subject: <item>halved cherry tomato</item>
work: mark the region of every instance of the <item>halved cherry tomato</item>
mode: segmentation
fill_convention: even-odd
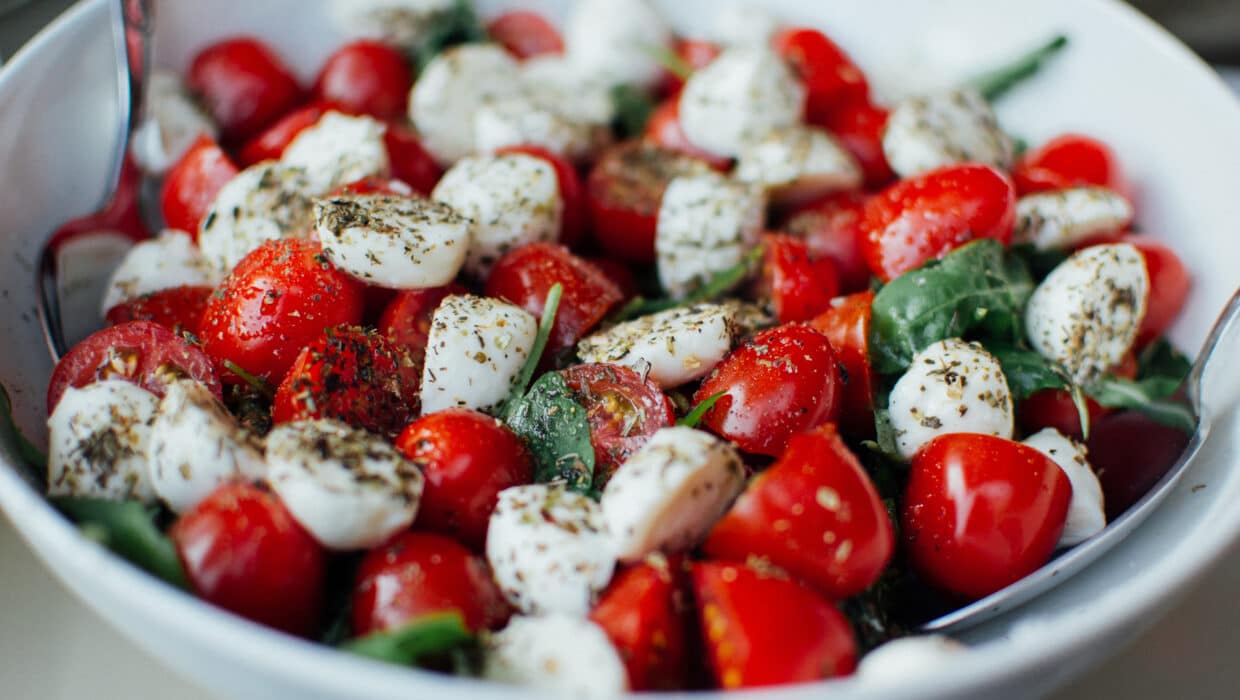
[[[212,287],[186,285],[149,293],[117,305],[107,311],[106,319],[110,326],[137,320],[151,321],[177,332],[187,332],[195,336],[199,335],[202,317],[208,300],[213,291]]]
[[[889,514],[866,472],[831,424],[792,437],[782,457],[752,481],[726,515],[715,525],[703,547],[710,558],[744,562],[752,556],[759,557],[816,587],[831,600],[842,600],[864,591],[877,580],[891,559],[895,539]]]
[[[467,628],[475,632],[501,627],[512,613],[493,580],[486,562],[452,539],[431,533],[403,532],[385,544],[367,553],[359,566],[352,594],[351,617],[353,635],[361,635],[397,629],[422,616],[438,612],[459,611]]]
[[[547,162],[554,168],[563,206],[559,242],[570,247],[577,246],[582,242],[585,235],[587,213],[583,186],[581,178],[576,169],[569,161],[539,146],[519,145],[498,149],[497,154],[519,153],[534,156]]]
[[[1054,428],[1064,435],[1083,441],[1083,431],[1080,421],[1080,414],[1070,392],[1060,389],[1044,389],[1030,395],[1019,403],[1016,413],[1017,420],[1023,432],[1029,435],[1047,427]],[[1117,366],[1109,370],[1109,374],[1126,379],[1134,379],[1138,370],[1138,365],[1135,355],[1129,351]],[[1086,397],[1087,412],[1091,426],[1114,411],[1099,404],[1091,398]]]
[[[707,66],[722,52],[722,48],[716,43],[697,39],[677,38],[674,43],[674,51],[676,55],[684,65],[695,71]],[[677,95],[684,86],[685,80],[678,75],[665,70],[659,80],[659,94],[666,97]]]
[[[1124,176],[1118,159],[1110,147],[1098,140],[1079,134],[1066,134],[1055,138],[1040,147],[1025,154],[1011,172],[1019,194],[1023,195],[1035,192],[1090,185],[1106,187],[1131,198],[1130,187]]]
[[[874,292],[868,290],[839,298],[823,313],[811,321],[810,325],[824,334],[828,339],[843,369],[843,405],[840,421],[841,428],[850,436],[864,438],[873,437],[874,429],[872,375],[868,353],[869,329]]]
[[[671,426],[675,419],[672,403],[655,384],[627,367],[602,363],[587,363],[573,366],[561,371],[576,400],[586,409],[595,456],[595,485],[601,487],[631,454],[645,445],[658,429]]]
[[[402,52],[381,42],[362,39],[345,44],[328,57],[317,76],[313,91],[316,99],[348,114],[362,114],[385,120],[402,118],[406,115],[409,92],[414,82],[414,74],[407,58]]]
[[[555,26],[539,14],[531,11],[511,10],[501,14],[487,24],[487,33],[491,40],[497,42],[519,60],[546,54],[560,54],[564,52],[564,42]]]
[[[302,131],[318,122],[329,107],[319,103],[312,103],[289,112],[245,143],[237,153],[238,160],[243,168],[265,160],[279,159],[289,144]]]
[[[300,102],[303,94],[292,72],[269,46],[252,37],[236,37],[215,43],[205,48],[194,57],[187,75],[187,84],[200,97],[220,128],[225,142],[237,144],[258,133]]]
[[[804,239],[812,255],[829,258],[834,261],[841,293],[857,292],[868,288],[871,273],[860,250],[861,225],[866,199],[864,194],[853,192],[842,192],[825,196],[792,212],[784,221],[780,229]]]
[[[208,136],[202,135],[177,163],[166,173],[161,192],[161,209],[166,227],[185,231],[197,240],[202,219],[206,214],[220,189],[239,173],[238,169],[219,146]]]
[[[119,233],[135,241],[145,240],[151,235],[144,222],[141,211],[140,195],[144,176],[129,156],[125,155],[116,192],[103,210],[68,221],[54,232],[47,244],[52,249],[83,234],[91,234],[101,231],[111,231]]]
[[[820,126],[830,131],[844,148],[848,150],[861,165],[864,173],[866,187],[873,188],[885,186],[895,178],[882,148],[882,138],[889,115],[889,110],[865,101],[843,105],[813,119],[810,123]]]
[[[206,601],[249,619],[296,635],[310,636],[318,625],[326,577],[327,556],[319,544],[297,522],[277,497],[263,488],[245,483],[224,484],[177,520],[170,529],[169,533],[195,593]]]
[[[825,310],[839,291],[838,274],[831,258],[812,256],[806,243],[800,239],[786,234],[769,233],[763,235],[764,255],[760,274],[755,283],[756,297],[763,301],[781,323],[809,320]]]
[[[434,311],[446,296],[464,294],[468,291],[459,284],[453,283],[442,287],[403,291],[398,293],[383,311],[378,323],[378,331],[395,344],[405,350],[420,363],[425,354],[431,321]]]
[[[842,399],[842,380],[835,354],[826,336],[804,324],[786,324],[757,334],[731,353],[708,375],[694,395],[693,402],[698,403],[721,391],[726,392],[703,417],[702,427],[736,443],[743,451],[779,457],[787,447],[792,436],[838,418]]]
[[[425,415],[407,426],[396,439],[396,448],[420,466],[426,479],[415,526],[455,536],[476,550],[484,545],[489,517],[494,509],[499,492],[506,488],[530,483],[533,477],[533,461],[522,440],[497,419],[472,410],[453,408]]]
[[[1191,276],[1183,262],[1173,250],[1145,236],[1129,234],[1120,237],[1120,241],[1134,246],[1143,254],[1149,278],[1149,290],[1147,308],[1134,346],[1140,349],[1164,334],[1178,316],[1186,303],[1191,287]]]
[[[1073,488],[1059,465],[1037,450],[1017,442],[985,434],[957,433],[938,436],[922,447],[913,458],[902,513],[902,531],[912,564],[930,583],[969,599],[981,598],[1022,578],[1047,562],[1064,527]]]
[[[209,301],[202,325],[203,349],[218,362],[231,361],[250,374],[274,383],[280,382],[303,348],[318,338],[326,328],[360,324],[364,309],[364,285],[329,263],[317,242],[299,239],[281,239],[266,242],[243,258]],[[225,372],[222,377],[231,384],[241,381],[230,372]]]
[[[897,183],[882,191],[867,202],[863,222],[862,252],[873,273],[887,281],[932,259],[939,258],[973,239],[992,238],[1006,245],[1010,241],[1015,221],[1015,189],[1006,175],[993,167],[976,164],[963,164],[944,167]]]
[[[843,50],[818,30],[806,28],[789,28],[777,32],[772,39],[772,48],[794,66],[806,88],[807,93],[806,108],[807,121],[816,122],[840,107],[859,103],[868,99],[869,87],[864,75]]]
[[[731,167],[731,160],[717,156],[697,146],[690,141],[684,131],[679,119],[679,96],[674,96],[661,103],[650,116],[643,134],[644,139],[663,147],[700,160],[716,170],[725,171]]]
[[[89,336],[72,347],[57,364],[49,381],[47,400],[49,414],[53,411],[68,387],[80,388],[98,381],[113,379],[132,382],[162,397],[167,384],[176,379],[188,376],[205,384],[218,398],[222,398],[222,389],[211,359],[200,349],[166,327],[150,321],[136,320],[106,328]]]
[[[1121,411],[1105,417],[1092,426],[1087,444],[1090,463],[1098,477],[1103,490],[1106,515],[1108,522],[1120,516],[1142,497],[1166,472],[1178,459],[1187,445],[1189,436],[1182,431],[1159,424],[1134,411]]]
[[[698,606],[702,635],[707,642],[708,658],[718,688],[728,689],[813,681],[852,673],[856,665],[857,649],[852,629],[846,618],[829,602],[796,582],[759,572],[741,565],[703,561],[692,566],[691,573]]]
[[[631,690],[677,690],[686,687],[690,661],[687,639],[690,607],[685,595],[683,560],[658,557],[618,572],[590,614],[590,619],[604,630],[625,663]]]
[[[416,191],[425,196],[430,195],[443,172],[433,157],[425,150],[413,129],[401,123],[390,122],[384,136],[394,177],[408,184]]]

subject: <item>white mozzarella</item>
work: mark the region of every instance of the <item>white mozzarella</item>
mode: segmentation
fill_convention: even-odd
[[[883,150],[892,169],[903,178],[911,177],[940,167],[963,162],[983,163],[1002,168],[1010,167],[1014,151],[1012,139],[1001,129],[992,108],[974,89],[958,89],[932,95],[907,98],[891,112],[882,141]]]
[[[325,254],[337,267],[367,283],[395,289],[414,289],[441,286],[453,281],[464,262],[469,240],[469,222],[447,205],[417,196],[365,195],[348,195],[315,201],[317,232]]]
[[[538,617],[514,616],[504,629],[490,638],[485,648],[482,676],[489,680],[532,687],[540,690],[583,698],[611,698],[623,694],[628,688],[627,673],[623,661],[603,629],[587,619],[570,615],[552,614]]]
[[[1089,462],[1086,446],[1065,436],[1053,428],[1045,428],[1023,441],[1025,445],[1035,448],[1050,458],[1064,471],[1072,486],[1072,496],[1064,529],[1057,546],[1064,547],[1072,546],[1090,538],[1106,527],[1104,496],[1100,483]]]
[[[407,459],[384,439],[335,420],[294,421],[278,425],[266,437],[268,482],[296,520],[325,547],[334,550],[370,549],[411,525],[415,518],[423,489],[423,476],[419,466]]]
[[[330,0],[328,4],[329,15],[340,29],[349,36],[379,40],[404,49],[415,49],[425,38],[429,27],[436,18],[452,10],[456,0]]]
[[[430,413],[450,407],[465,407],[486,411],[496,407],[506,399],[532,348],[537,332],[538,320],[531,314],[502,300],[470,295],[452,295],[445,298],[434,312],[429,330],[420,396],[423,413]]]
[[[210,117],[193,99],[177,75],[169,71],[157,70],[152,73],[148,86],[144,118],[132,136],[130,151],[136,164],[149,175],[160,176],[180,160],[199,136],[205,134],[214,139],[218,137],[218,129]]]
[[[738,180],[765,187],[774,203],[781,206],[793,206],[836,191],[857,189],[862,185],[863,175],[857,161],[824,130],[810,127],[793,126],[774,130],[765,136],[744,146],[739,154],[735,174]]]
[[[586,362],[614,363],[636,369],[664,389],[681,385],[706,375],[727,355],[739,333],[736,317],[737,308],[731,305],[706,303],[689,307],[677,308],[637,318],[593,334],[580,341],[577,347],[579,357]]]
[[[1014,431],[1012,399],[1006,378],[998,361],[978,344],[956,338],[936,342],[916,354],[909,367],[896,383],[890,394],[888,407],[899,453],[904,459],[911,459],[921,446],[940,435],[951,433],[981,433],[1011,439]]]
[[[502,97],[519,93],[522,88],[517,62],[503,49],[493,44],[464,44],[444,51],[434,58],[421,73],[409,96],[409,116],[417,129],[423,145],[441,164],[448,165],[474,152],[474,116],[481,106]]]
[[[236,479],[253,480],[262,478],[267,473],[260,439],[242,428],[204,384],[184,378],[169,385],[150,426],[149,471],[154,492],[176,513],[182,513],[192,508],[223,483]]]
[[[1027,304],[1025,315],[1026,334],[1033,348],[1044,357],[1059,362],[1079,385],[1089,384],[1119,362],[1132,345],[1145,314],[1148,300],[1149,278],[1142,253],[1130,244],[1108,244],[1081,249],[1055,268],[1034,291]]]
[[[559,234],[564,205],[554,167],[545,160],[524,154],[509,154],[500,156],[477,156],[462,159],[444,174],[433,191],[432,198],[447,204],[470,221],[470,243],[464,268],[467,273],[484,280],[494,263],[508,251],[529,243],[556,240]]]
[[[887,642],[872,650],[861,659],[856,671],[858,677],[866,684],[898,684],[908,677],[939,672],[941,668],[956,663],[955,657],[968,651],[968,647],[952,638],[940,635],[904,637]]]
[[[221,188],[202,222],[199,237],[199,246],[208,263],[217,275],[227,275],[244,256],[267,241],[288,237],[307,237],[313,229],[314,224],[310,182],[304,170],[273,161],[264,161],[245,169]]]
[[[150,431],[149,424],[159,404],[157,396],[134,384],[121,380],[103,380],[78,389],[70,387],[65,392],[49,418],[48,495],[122,500],[133,499],[148,502],[155,498],[147,468]]]
[[[1069,249],[1098,235],[1120,231],[1131,222],[1134,214],[1132,206],[1127,199],[1109,189],[1097,187],[1081,187],[1055,191],[1035,193],[1020,198],[1017,203],[1017,221],[1013,236],[1014,243],[1032,243],[1038,250]]]
[[[488,524],[486,554],[496,581],[509,603],[522,612],[529,614],[559,613],[584,617],[590,610],[597,594],[608,585],[616,562],[605,537],[601,507],[586,495],[567,490],[563,485],[535,484],[501,490]]]
[[[805,102],[805,88],[784,60],[771,49],[764,46],[748,46],[728,49],[707,66],[696,71],[686,82],[679,103],[681,125],[689,142],[718,156],[732,157],[738,154],[746,143],[760,139],[772,130],[800,123]]]
[[[697,175],[676,177],[667,185],[658,212],[655,244],[659,279],[664,290],[674,298],[683,298],[709,280],[715,274],[739,264],[759,241],[765,217],[766,201],[761,188],[738,182],[710,170]]]
[[[315,124],[301,131],[286,147],[280,161],[287,166],[302,169],[306,174],[309,191],[314,194],[325,194],[341,186],[368,177],[386,177],[390,171],[390,161],[384,137],[386,126],[381,122],[366,116],[349,116],[330,110]]]
[[[711,35],[712,40],[725,46],[767,45],[780,26],[778,20],[762,7],[744,2],[723,3],[714,13]]]
[[[210,267],[188,233],[173,229],[166,229],[159,236],[138,243],[130,249],[112,274],[102,300],[101,315],[117,305],[149,293],[184,285],[197,285],[214,286],[221,277]]]
[[[497,99],[480,107],[474,117],[474,145],[478,152],[489,153],[508,146],[535,145],[578,163],[585,162],[608,142],[609,129],[605,124],[587,122],[574,118],[538,93],[522,93]]]
[[[671,28],[646,0],[580,0],[574,3],[564,26],[564,41],[567,57],[584,72],[597,76],[611,85],[632,84],[642,87],[654,87],[662,74],[661,64],[652,56],[652,50],[670,47],[673,37]]]
[[[545,54],[526,59],[520,65],[521,76],[525,92],[535,94],[540,101],[554,105],[566,116],[577,121],[604,126],[609,125],[614,116],[615,106],[610,94],[610,87],[597,76],[584,71],[567,57],[559,54]]]
[[[734,446],[700,430],[679,426],[661,429],[652,435],[649,442],[628,458],[606,484],[601,499],[603,516],[613,551],[621,562],[636,562],[655,551],[676,552],[695,547],[726,510],[743,488],[744,468],[739,454]]]

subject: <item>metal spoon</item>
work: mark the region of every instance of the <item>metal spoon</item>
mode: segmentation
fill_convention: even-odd
[[[1239,398],[1234,366],[1224,370],[1223,363],[1240,355],[1240,289],[1233,295],[1212,328],[1186,379],[1187,398],[1198,423],[1188,443],[1176,462],[1141,499],[1094,537],[1064,552],[1033,573],[988,596],[924,624],[920,630],[926,632],[958,632],[1006,612],[1062,583],[1123,540],[1167,497],[1190,466],[1209,435],[1213,420],[1225,412]]]

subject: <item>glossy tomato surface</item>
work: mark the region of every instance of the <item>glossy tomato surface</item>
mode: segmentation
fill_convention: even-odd
[[[317,76],[313,92],[316,99],[345,113],[367,115],[380,119],[400,119],[406,116],[409,93],[414,81],[413,71],[406,56],[400,51],[381,42],[370,40],[359,40],[344,45],[329,56]]]
[[[686,687],[691,663],[687,631],[692,618],[690,606],[685,588],[687,578],[682,568],[684,560],[655,557],[649,562],[639,564],[618,572],[590,614],[590,620],[603,629],[624,661],[632,690],[675,690]]]
[[[1149,278],[1149,290],[1146,313],[1142,321],[1135,344],[1137,348],[1143,347],[1164,334],[1179,315],[1187,300],[1192,284],[1192,278],[1186,266],[1171,248],[1145,236],[1129,234],[1120,237],[1119,241],[1133,245],[1142,253]]]
[[[194,57],[186,77],[189,87],[202,101],[221,129],[223,140],[230,143],[240,143],[262,130],[301,101],[303,93],[292,72],[272,49],[260,40],[250,37],[236,37],[221,41],[206,47]]]
[[[1080,134],[1066,134],[1055,138],[1040,147],[1024,154],[1011,173],[1020,194],[1082,186],[1099,186],[1108,188],[1130,197],[1130,189],[1116,155],[1108,145],[1094,138]]]
[[[768,233],[763,236],[764,253],[760,274],[756,282],[756,297],[771,311],[778,322],[808,321],[824,311],[839,291],[838,275],[833,259],[812,255],[806,242],[800,239],[786,234]]]
[[[585,408],[590,428],[590,437],[595,453],[595,486],[600,488],[631,454],[645,445],[658,429],[671,426],[675,419],[672,403],[655,384],[628,367],[601,363],[587,363],[573,366],[561,371],[577,402]]]
[[[423,146],[413,129],[400,123],[393,122],[389,124],[384,136],[389,155],[393,176],[407,184],[426,197],[430,195],[443,172],[435,160]]]
[[[452,283],[447,286],[399,292],[384,309],[378,322],[378,331],[396,345],[402,348],[420,363],[425,354],[432,319],[435,309],[446,296],[466,294],[467,290],[459,284]]]
[[[851,436],[865,438],[873,436],[875,428],[873,410],[873,378],[869,357],[869,330],[874,292],[864,291],[835,299],[828,309],[811,321],[810,325],[827,337],[842,367],[843,383],[843,398],[840,422],[842,429]]]
[[[201,320],[208,300],[213,291],[213,287],[187,285],[161,290],[143,295],[117,305],[107,311],[104,318],[111,326],[137,320],[151,321],[177,332],[186,332],[195,336],[199,336]]]
[[[835,263],[840,293],[849,294],[867,289],[870,281],[870,271],[860,249],[861,224],[866,200],[865,194],[854,192],[842,192],[825,196],[806,205],[789,214],[781,224],[780,229],[805,241],[812,255],[829,258]]]
[[[807,94],[806,113],[809,121],[814,122],[843,107],[865,101],[869,95],[869,87],[864,75],[841,48],[819,30],[808,28],[789,28],[777,32],[772,39],[772,47],[795,68],[805,86]]]
[[[246,167],[265,160],[279,159],[289,144],[302,131],[318,122],[324,113],[330,109],[326,104],[313,103],[295,109],[285,114],[272,124],[246,142],[237,153],[238,159],[242,166]]]
[[[221,188],[239,173],[238,169],[220,147],[209,137],[203,134],[166,174],[161,188],[160,205],[166,227],[187,232],[196,240],[203,219]]]

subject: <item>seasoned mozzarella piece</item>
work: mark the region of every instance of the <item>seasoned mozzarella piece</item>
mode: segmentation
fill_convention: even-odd
[[[199,236],[199,246],[208,263],[217,275],[227,275],[243,257],[266,241],[287,237],[305,237],[314,227],[311,186],[304,170],[273,161],[265,161],[246,168],[221,188],[203,220]]]
[[[882,141],[883,150],[892,169],[902,177],[910,177],[941,167],[962,162],[984,163],[1007,169],[1011,162],[1014,150],[1012,139],[1000,128],[993,110],[980,94],[971,89],[958,89],[942,93],[906,99],[891,112]]]
[[[409,115],[417,129],[423,145],[441,164],[448,165],[474,152],[474,116],[480,107],[498,98],[518,93],[522,88],[517,62],[503,49],[493,44],[465,44],[447,49],[434,58],[421,73],[410,94]]]
[[[939,435],[950,433],[980,433],[1011,439],[1014,431],[1012,399],[1006,378],[998,361],[978,344],[956,339],[947,339],[933,344],[916,354],[911,364],[892,389],[889,400],[890,419],[896,434],[896,442],[900,455],[910,460],[921,446]]]
[[[628,690],[627,673],[622,659],[604,631],[590,620],[570,615],[552,614],[538,617],[515,615],[504,629],[490,638],[486,647],[482,675],[489,680],[520,685],[582,698],[613,698]]]
[[[166,229],[155,238],[139,242],[130,249],[112,275],[102,300],[101,315],[106,315],[107,311],[119,304],[156,291],[184,285],[202,285],[213,286],[220,278],[206,261],[188,233],[173,229]]]
[[[522,612],[529,614],[559,613],[584,617],[589,611],[596,595],[606,587],[614,570],[615,560],[605,535],[601,509],[597,503],[585,495],[568,490],[561,485],[534,484],[509,488],[500,492],[496,506],[489,520],[486,542],[486,554],[495,579],[509,603]]]
[[[582,122],[605,126],[612,121],[616,108],[610,94],[610,87],[597,76],[587,73],[565,56],[557,54],[545,54],[526,59],[519,65],[525,92],[534,94],[541,102],[554,105],[568,118]]]
[[[725,357],[738,335],[736,317],[737,309],[733,306],[707,303],[689,307],[677,308],[637,318],[593,334],[580,341],[577,347],[579,357],[586,362],[612,363],[627,366],[643,374],[662,388],[675,387],[705,376]]]
[[[686,83],[679,102],[680,121],[685,134],[691,143],[718,156],[731,157],[740,153],[746,143],[758,140],[774,129],[795,125],[801,120],[805,98],[805,89],[790,67],[776,52],[764,46],[748,46],[727,49],[709,65],[693,73]]]
[[[49,418],[48,495],[123,500],[153,501],[155,496],[147,470],[150,429],[149,424],[159,404],[157,396],[134,384],[120,380],[105,380],[79,388],[68,388]]]
[[[207,113],[195,102],[177,75],[169,71],[157,70],[152,73],[148,86],[144,118],[133,134],[130,151],[136,164],[149,175],[160,176],[180,160],[199,136],[205,134],[214,139],[218,137],[218,129]]]
[[[267,436],[268,481],[295,519],[326,548],[337,550],[354,550],[374,547],[410,525],[415,518],[423,489],[423,476],[419,467],[400,453],[384,439],[334,420],[314,420],[285,423],[277,426]]]
[[[426,37],[428,29],[436,18],[452,10],[456,0],[330,0],[328,7],[329,15],[344,32],[351,36],[379,40],[404,49],[415,49]]]
[[[432,199],[444,202],[470,221],[470,243],[464,268],[466,272],[483,280],[496,261],[511,249],[533,242],[554,240],[558,237],[564,205],[554,167],[543,159],[523,154],[508,154],[500,156],[480,156],[464,158],[444,174],[432,193]]]
[[[774,130],[765,136],[744,146],[739,154],[735,177],[741,181],[765,187],[775,204],[786,206],[792,206],[835,191],[856,189],[862,185],[862,172],[855,159],[824,130],[810,127],[792,126]]]
[[[1072,546],[1088,539],[1106,527],[1104,496],[1100,483],[1087,458],[1088,454],[1085,446],[1065,436],[1053,428],[1045,428],[1023,441],[1027,446],[1033,447],[1049,457],[1061,468],[1068,477],[1072,487],[1072,496],[1064,529],[1058,542],[1059,547]]]
[[[489,153],[508,146],[527,145],[539,146],[573,161],[584,162],[606,144],[609,130],[605,124],[588,122],[574,118],[537,93],[523,93],[500,98],[480,107],[475,114],[474,131],[475,149],[480,152]]]
[[[655,245],[659,278],[662,288],[675,298],[683,298],[706,282],[715,274],[741,263],[748,251],[758,244],[765,216],[766,200],[760,188],[737,182],[710,170],[697,175],[676,177],[667,186],[658,211]]]
[[[1063,249],[1072,248],[1092,237],[1121,230],[1131,222],[1134,214],[1132,206],[1127,199],[1108,189],[1097,187],[1080,187],[1054,191],[1037,193],[1021,197],[1017,203],[1017,221],[1013,237],[1015,243],[1032,243],[1038,250]]]
[[[384,140],[386,125],[367,116],[349,116],[330,110],[315,124],[303,130],[288,144],[281,157],[282,163],[305,171],[310,193],[322,195],[341,186],[368,177],[386,177],[390,170],[388,150]]]
[[[260,439],[242,428],[204,384],[184,378],[169,385],[151,424],[149,459],[150,476],[155,493],[176,513],[183,513],[196,505],[220,485],[234,479],[254,480],[264,477],[266,468]]]
[[[670,27],[646,0],[580,0],[574,3],[564,26],[565,55],[584,72],[597,76],[612,85],[631,84],[643,87],[654,87],[662,74],[661,64],[651,55],[651,50],[670,46],[673,38]]]
[[[433,314],[429,332],[421,386],[421,403],[424,414],[452,407],[467,407],[485,411],[495,408],[509,395],[513,384],[530,352],[537,333],[538,319],[522,309],[498,299],[466,295],[454,295],[444,298]]]
[[[621,562],[635,562],[656,551],[671,552],[682,551],[696,546],[738,495],[744,484],[744,466],[734,446],[700,430],[679,426],[661,429],[652,435],[648,443],[629,457],[606,484],[601,500],[604,521],[613,550]]]
[[[936,672],[946,665],[954,664],[953,657],[968,651],[968,647],[952,638],[940,635],[905,637],[886,642],[871,651],[862,658],[856,670],[857,675],[865,684],[898,683],[909,676]]]
[[[779,28],[779,22],[763,7],[742,2],[723,4],[714,11],[711,36],[712,40],[725,46],[740,45],[763,46],[768,45],[772,37]]]
[[[340,269],[368,283],[395,289],[429,288],[447,284],[455,278],[464,261],[469,239],[469,222],[447,205],[417,196],[363,195],[348,195],[316,201],[315,210],[318,236],[327,257]]]
[[[1119,362],[1132,345],[1146,311],[1149,286],[1149,279],[1142,253],[1130,244],[1111,244],[1088,247],[1077,252],[1053,270],[1034,291],[1026,306],[1025,325],[1028,339],[1037,353],[1062,365],[1079,385],[1089,384]]]

